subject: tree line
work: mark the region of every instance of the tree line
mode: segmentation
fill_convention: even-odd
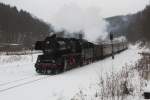
[[[34,43],[37,40],[41,40],[47,36],[52,30],[51,26],[43,21],[35,17],[34,17],[29,13],[23,10],[19,10],[15,7],[11,7],[10,5],[5,5],[7,4],[0,3],[0,43],[17,43],[21,44],[25,47],[26,47],[30,48]]]
[[[125,34],[130,42],[135,42],[139,40],[146,41],[150,41],[150,27],[149,29],[150,23],[150,5],[147,5],[142,11],[136,12],[138,13],[122,16],[116,16],[108,18],[105,19],[111,24],[108,27],[108,31],[113,31],[111,32],[118,33]]]

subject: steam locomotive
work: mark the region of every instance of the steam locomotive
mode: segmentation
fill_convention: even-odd
[[[103,43],[98,45],[87,41],[87,40],[82,39],[70,38],[56,37],[56,35],[54,35],[52,36],[46,37],[44,41],[37,41],[35,45],[35,50],[42,50],[43,52],[43,54],[38,56],[37,60],[35,64],[35,68],[37,73],[46,74],[55,74],[59,73],[81,66],[86,65],[93,62],[104,58],[111,55],[122,51],[128,48],[127,43],[126,41],[110,43]],[[113,50],[112,48],[113,45]]]

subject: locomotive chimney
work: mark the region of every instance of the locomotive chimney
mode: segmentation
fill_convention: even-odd
[[[79,34],[79,39],[83,39],[83,34]]]

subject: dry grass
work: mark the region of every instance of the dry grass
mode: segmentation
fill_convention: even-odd
[[[142,59],[138,61],[135,65],[131,65],[129,66],[127,65],[124,67],[122,69],[119,73],[115,73],[111,72],[111,74],[106,74],[105,78],[99,75],[99,79],[97,84],[95,84],[95,91],[94,95],[88,95],[85,90],[85,92],[82,91],[84,90],[80,90],[71,100],[126,100],[128,96],[132,96],[132,97],[141,95],[141,93],[146,85],[146,80],[144,80],[141,74],[141,70],[143,74],[144,73],[143,68],[142,70],[141,66],[145,66],[140,64],[145,64],[143,58]]]

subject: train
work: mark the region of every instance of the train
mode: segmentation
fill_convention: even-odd
[[[43,52],[43,54],[38,56],[37,60],[35,64],[35,68],[37,73],[42,74],[57,74],[68,70],[86,65],[102,59],[104,59],[104,58],[120,52],[125,50],[128,48],[128,44],[127,41],[116,42],[112,42],[97,44],[90,42],[84,39],[78,38],[80,39],[75,38],[71,38],[57,37],[55,33],[54,35],[46,37],[43,41],[37,41],[35,45],[35,50],[42,50]]]

